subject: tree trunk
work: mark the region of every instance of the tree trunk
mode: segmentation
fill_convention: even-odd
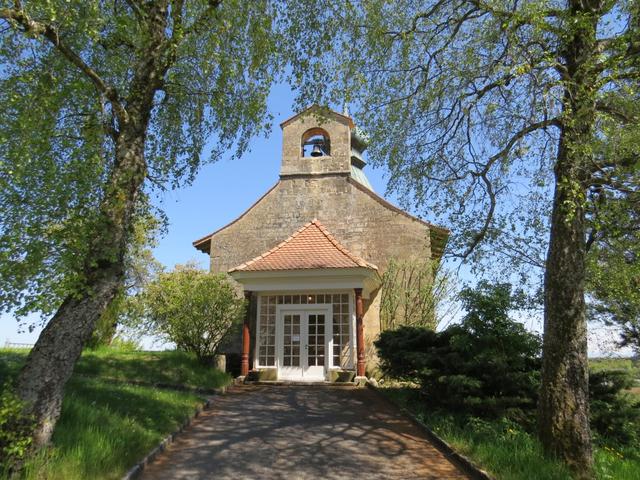
[[[49,443],[56,422],[60,414],[65,385],[71,375],[85,343],[90,337],[99,318],[116,295],[124,277],[124,259],[129,234],[133,224],[133,216],[139,192],[145,177],[146,168],[143,154],[144,130],[121,134],[117,141],[115,165],[100,209],[100,217],[85,261],[83,290],[66,298],[39,337],[18,377],[17,392],[21,399],[27,403],[27,411],[35,416],[36,424],[34,443],[37,447]]]
[[[542,379],[538,417],[540,438],[547,453],[560,458],[581,478],[591,478],[592,456],[589,422],[587,339],[584,293],[585,265],[585,223],[583,206],[570,183],[571,173],[566,171],[571,161],[561,140],[559,168],[551,222],[551,234],[545,276],[545,304]]]
[[[562,72],[565,86],[561,134],[555,166],[555,191],[551,219],[551,228],[545,275],[545,304],[542,379],[538,410],[539,436],[546,452],[563,460],[579,479],[593,478],[593,466],[589,416],[587,331],[585,311],[585,204],[591,164],[591,149],[596,116],[594,94],[597,75],[592,62],[596,39],[597,1],[570,1],[572,17],[578,20],[569,26],[568,39],[562,54],[565,63]]]
[[[114,268],[104,274],[91,286],[92,293],[81,298],[71,296],[66,299],[40,335],[35,346],[29,355],[26,364],[20,373],[17,386],[18,395],[28,403],[28,411],[35,416],[36,424],[34,435],[35,446],[42,446],[48,443],[61,410],[64,388],[81,353],[84,344],[90,336],[99,317],[112,299],[120,284],[119,274]]]

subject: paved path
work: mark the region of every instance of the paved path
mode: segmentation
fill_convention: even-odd
[[[423,432],[370,389],[315,386],[259,386],[233,387],[225,396],[215,397],[213,409],[207,411],[162,455],[144,471],[143,479],[361,479],[366,480],[389,479],[468,479],[465,475],[428,441]]]

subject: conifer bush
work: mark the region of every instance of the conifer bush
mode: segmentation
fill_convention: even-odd
[[[526,330],[522,324],[510,318],[509,312],[520,305],[524,298],[512,293],[510,285],[481,282],[476,289],[465,288],[460,295],[467,313],[460,324],[452,325],[440,332],[421,327],[404,326],[394,330],[383,331],[376,343],[383,373],[390,377],[419,384],[423,400],[431,407],[455,413],[488,419],[505,418],[517,422],[530,432],[534,430],[537,398],[540,385],[541,341],[537,335]],[[591,427],[600,444],[640,447],[640,401],[625,391],[634,384],[631,372],[611,370],[591,371],[589,380]]]
[[[451,326],[440,332],[414,327],[402,327],[397,330],[383,332],[376,344],[381,360],[381,367],[386,374],[401,379],[414,381],[420,384],[426,401],[436,406],[484,417],[495,417],[506,416],[528,423],[532,422],[539,379],[541,341],[537,335],[526,330],[524,326],[509,317],[509,312],[521,299],[512,293],[510,284],[491,285],[485,282],[480,284],[476,289],[464,289],[460,295],[467,313],[461,324]]]
[[[591,371],[589,380],[591,425],[592,429],[603,442],[610,442],[623,446],[632,445],[640,447],[640,400],[625,391],[634,385],[634,379],[630,372],[621,370],[603,370],[597,372]]]

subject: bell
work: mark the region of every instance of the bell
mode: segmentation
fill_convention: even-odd
[[[312,150],[311,155],[313,157],[319,157],[324,155],[324,154],[321,148],[318,144],[315,144]]]

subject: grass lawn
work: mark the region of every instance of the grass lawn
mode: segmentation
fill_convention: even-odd
[[[491,422],[443,413],[430,411],[420,400],[417,388],[397,387],[387,387],[380,390],[395,403],[410,412],[458,451],[469,458],[477,465],[500,480],[570,480],[570,474],[560,463],[543,458],[541,445],[535,438],[510,422],[500,421]],[[596,477],[600,480],[638,480],[640,476],[640,452],[604,446],[595,450]]]
[[[23,475],[24,479],[118,479],[162,439],[181,424],[204,399],[195,393],[126,384],[131,380],[154,383],[185,384],[193,387],[214,388],[229,383],[230,377],[209,367],[202,367],[189,355],[179,352],[131,352],[104,349],[97,351],[84,353],[72,378],[67,385],[61,416],[53,436],[53,445],[27,464]],[[0,350],[0,389],[6,380],[15,376],[26,357],[27,351]],[[105,382],[105,378],[122,380],[123,383]]]
[[[627,370],[633,372],[636,378],[640,379],[640,359],[632,358],[612,358],[602,357],[600,358],[593,358],[589,360],[590,369],[594,371],[607,370]]]
[[[140,382],[183,385],[196,388],[215,388],[227,384],[231,380],[230,376],[211,367],[200,365],[193,355],[178,351],[143,352],[101,348],[102,349],[84,351],[73,372],[75,376],[92,376],[119,380],[125,382]],[[15,349],[0,349],[0,383],[4,383],[4,378],[15,375],[25,360],[28,351]]]
[[[590,359],[590,368],[595,371],[606,370],[623,370],[631,372],[635,379],[635,386],[630,389],[630,393],[640,396],[640,359],[636,358],[598,358],[594,359]]]

